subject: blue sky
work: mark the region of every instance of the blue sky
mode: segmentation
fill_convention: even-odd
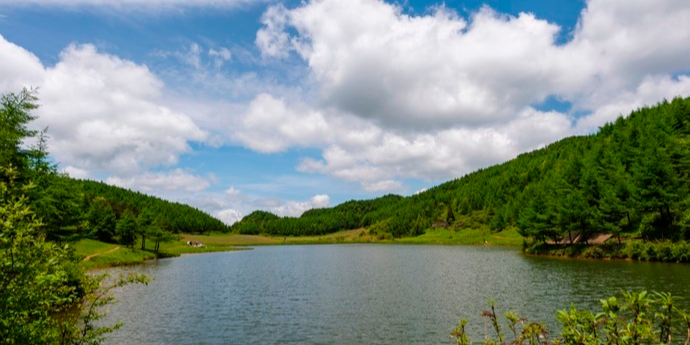
[[[20,2],[0,0],[0,92],[15,92],[24,87],[38,87],[41,101],[36,128],[49,127],[51,153],[62,170],[76,177],[95,179],[197,206],[229,223],[258,208],[293,217],[312,207],[333,206],[349,199],[371,198],[390,193],[408,195],[480,168],[504,161],[567,136],[588,133],[632,109],[668,98],[690,95],[690,4],[683,0],[646,1],[642,0],[483,1],[471,0],[385,2],[377,0],[260,1],[248,0],[29,0]]]

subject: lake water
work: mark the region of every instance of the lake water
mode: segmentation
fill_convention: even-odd
[[[509,309],[517,311],[531,320],[540,320],[555,328],[555,310],[567,308],[572,300],[578,307],[598,307],[600,298],[615,294],[621,289],[668,291],[681,296],[690,297],[690,265],[560,259],[524,256],[517,249],[474,246],[370,245],[341,245],[280,246],[260,247],[253,250],[192,255],[163,260],[131,268],[109,270],[115,273],[133,271],[148,274],[154,280],[147,286],[129,286],[119,292],[121,302],[111,307],[107,321],[123,321],[125,326],[108,337],[108,344],[450,344],[448,335],[461,317],[469,319],[476,341],[480,341],[484,323],[480,315],[488,299],[494,298],[501,314]]]

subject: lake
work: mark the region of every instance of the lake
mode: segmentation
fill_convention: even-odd
[[[107,270],[114,273],[133,271],[147,274],[154,280],[147,286],[128,286],[118,292],[120,302],[111,308],[107,321],[121,320],[125,326],[109,336],[107,344],[450,344],[448,335],[461,317],[469,319],[475,342],[480,341],[484,323],[480,315],[492,297],[500,314],[511,309],[530,319],[546,322],[555,332],[555,310],[569,307],[571,301],[579,307],[598,307],[599,299],[616,293],[621,289],[667,291],[690,298],[690,266],[677,264],[576,260],[525,256],[514,248],[466,246],[346,244],[342,245],[276,246],[258,247],[253,250],[192,255],[158,261],[130,268]]]

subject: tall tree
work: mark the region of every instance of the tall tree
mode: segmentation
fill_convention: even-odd
[[[90,202],[89,209],[87,216],[88,228],[90,232],[89,235],[91,237],[104,242],[112,242],[116,234],[116,228],[117,220],[114,212],[107,201],[102,197],[97,197]]]
[[[34,90],[23,89],[19,94],[11,93],[0,96],[0,166],[6,167],[10,165],[14,166],[18,173],[17,178],[20,180],[13,182],[21,184],[23,179],[25,179],[25,173],[28,168],[30,152],[22,147],[24,141],[35,136],[38,132],[28,129],[27,124],[36,118],[30,112],[38,107],[36,104],[37,99]]]
[[[137,223],[136,218],[130,211],[126,211],[123,215],[121,219],[117,222],[116,231],[119,237],[121,244],[128,246],[133,249],[136,238],[138,231],[138,227]]]

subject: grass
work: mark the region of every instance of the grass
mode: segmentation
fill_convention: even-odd
[[[422,236],[397,239],[386,239],[382,240],[373,235],[368,234],[367,229],[356,229],[318,236],[282,237],[258,235],[219,234],[203,235],[184,235],[182,239],[198,241],[207,245],[247,246],[293,244],[318,244],[341,243],[397,243],[420,244],[484,244],[485,239],[490,245],[513,246],[521,246],[524,240],[517,232],[515,228],[492,234],[488,229],[465,229],[461,230],[439,229],[430,229]]]
[[[75,258],[81,261],[81,265],[86,268],[99,268],[115,266],[132,265],[143,263],[146,260],[154,259],[157,257],[154,253],[138,250],[134,250],[115,244],[110,244],[90,239],[83,239],[73,244]],[[89,256],[91,257],[86,261],[82,261]]]
[[[188,254],[212,252],[237,250],[236,246],[232,244],[224,243],[221,241],[208,241],[200,239],[192,239],[187,235],[182,235],[180,240],[171,242],[161,242],[159,248],[159,252],[162,257],[171,257],[178,256],[182,254]],[[191,247],[186,243],[189,239],[203,243],[203,247]],[[155,242],[148,240],[146,243],[146,250],[153,252],[155,244]],[[134,247],[141,248],[140,242]]]
[[[198,241],[205,244],[210,244],[234,246],[282,245],[287,244],[319,244],[352,243],[383,242],[391,242],[389,241],[379,241],[373,236],[368,235],[366,229],[355,229],[318,236],[302,236],[296,237],[290,236],[286,237],[278,236],[252,235],[228,234],[194,235],[184,235],[183,240],[189,240]]]
[[[395,241],[399,243],[420,244],[455,244],[478,245],[488,244],[488,245],[511,246],[521,246],[523,242],[523,237],[517,233],[516,228],[510,228],[500,232],[495,233],[491,233],[488,228],[455,230],[439,228],[427,230],[426,233],[420,236],[400,239]]]
[[[455,230],[445,229],[430,229],[423,235],[416,237],[397,239],[379,239],[364,229],[347,230],[320,236],[283,237],[256,235],[222,234],[198,235],[182,234],[179,240],[160,244],[159,253],[153,251],[155,243],[150,240],[146,242],[146,250],[141,250],[140,242],[135,245],[133,250],[117,244],[110,244],[90,239],[84,239],[77,242],[72,245],[76,259],[81,261],[81,265],[87,268],[101,268],[105,267],[140,264],[146,260],[164,257],[174,257],[183,254],[212,252],[236,250],[243,246],[306,244],[367,243],[443,244],[465,244],[476,245],[483,244],[509,246],[520,246],[523,240],[514,228],[497,233],[491,233],[487,228]],[[202,243],[204,247],[196,248],[186,245],[187,241],[196,241]]]
[[[83,239],[76,242],[71,245],[74,250],[74,255],[76,260],[80,261],[80,265],[86,268],[100,268],[118,266],[136,265],[148,260],[159,258],[180,256],[182,254],[224,251],[236,250],[237,248],[231,245],[220,243],[207,243],[203,241],[205,247],[195,248],[186,244],[186,239],[160,244],[159,253],[153,251],[155,243],[152,241],[147,241],[145,250],[141,250],[141,242],[135,244],[133,249],[120,245],[106,243],[91,239]]]

